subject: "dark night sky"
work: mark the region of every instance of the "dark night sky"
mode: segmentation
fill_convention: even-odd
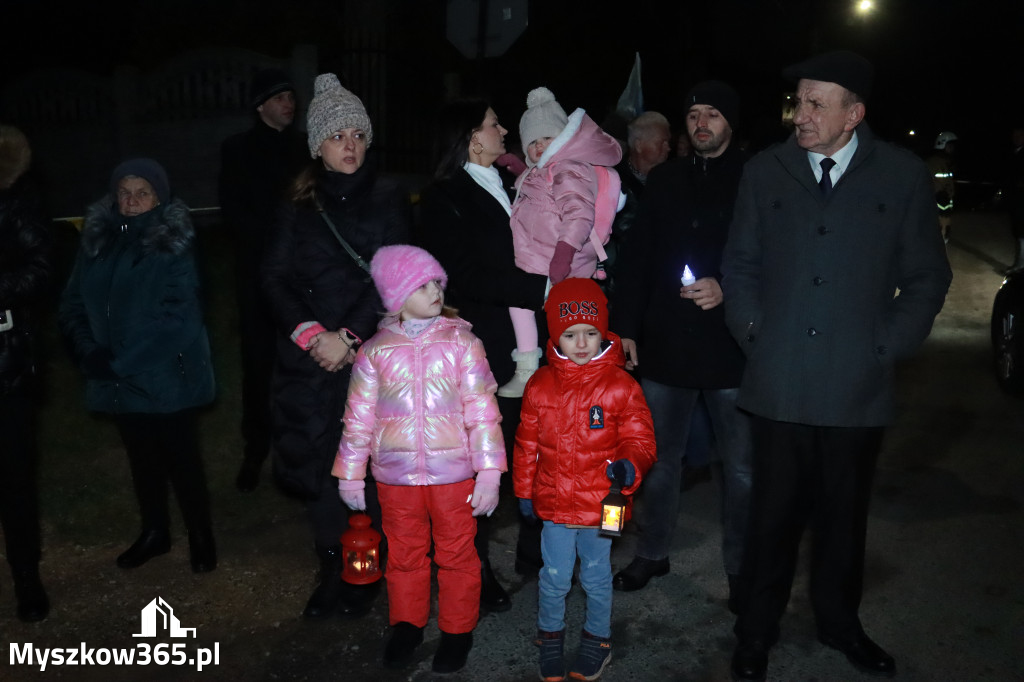
[[[778,135],[779,94],[788,86],[778,75],[782,67],[820,49],[840,47],[857,50],[876,63],[876,89],[868,110],[868,120],[884,136],[908,145],[905,131],[913,127],[930,139],[942,128],[956,131],[968,153],[1005,145],[1011,122],[1024,119],[1024,3],[1013,0],[875,0],[879,10],[868,20],[853,17],[851,0],[722,0],[706,3],[654,1],[532,0],[529,27],[504,56],[479,63],[464,59],[444,38],[444,1],[379,1],[367,4],[387,7],[388,41],[399,49],[396,88],[404,76],[421,79],[429,72],[440,86],[442,72],[461,72],[465,90],[479,89],[489,95],[507,124],[517,121],[527,90],[542,83],[552,89],[567,109],[582,105],[599,119],[615,102],[628,76],[635,50],[642,55],[647,108],[661,110],[677,123],[680,119],[679,100],[690,84],[714,76],[735,83],[744,99],[740,132],[758,143]],[[45,0],[1,0],[7,39],[0,41],[0,83],[35,67],[75,65],[105,75],[117,64],[132,64],[144,69],[166,56],[194,47],[231,44],[284,58],[296,42],[317,44],[323,70],[332,70],[341,59],[337,28],[346,22],[363,20],[359,2],[329,0],[266,4],[249,0],[138,0],[128,3],[84,3],[57,10]]]

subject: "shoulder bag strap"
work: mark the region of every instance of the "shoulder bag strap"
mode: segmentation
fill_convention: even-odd
[[[329,217],[318,200],[316,200],[316,205],[319,213],[328,226],[335,237],[356,263],[359,267],[367,273],[370,273],[370,267],[367,263],[348,243],[340,234],[334,223]]]

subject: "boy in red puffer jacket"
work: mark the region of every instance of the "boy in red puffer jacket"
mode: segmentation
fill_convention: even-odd
[[[527,384],[514,451],[514,488],[522,514],[543,520],[542,551],[544,565],[539,578],[538,643],[540,647],[540,676],[542,680],[564,680],[563,661],[565,598],[569,591],[576,557],[580,556],[580,582],[587,594],[586,620],[578,654],[569,676],[575,679],[596,680],[610,660],[612,577],[610,559],[611,539],[599,535],[602,501],[610,489],[609,479],[620,479],[625,496],[633,493],[656,458],[655,437],[650,413],[639,385],[623,368],[625,361],[619,337],[608,331],[607,299],[592,279],[570,278],[553,286],[545,305],[551,341],[547,350],[548,365],[538,370]]]

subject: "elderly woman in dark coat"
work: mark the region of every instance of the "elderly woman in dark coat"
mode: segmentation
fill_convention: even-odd
[[[481,340],[499,386],[511,380],[515,367],[508,351],[508,339],[514,338],[508,307],[542,310],[547,284],[546,276],[527,273],[515,266],[510,219],[511,201],[495,162],[506,153],[504,139],[507,131],[501,126],[493,109],[484,100],[467,100],[449,103],[439,114],[436,144],[439,161],[433,183],[423,191],[416,239],[440,261],[449,276],[447,299],[473,327],[473,331]],[[487,549],[488,519],[479,517],[477,548],[483,565],[482,604],[494,610],[504,610],[511,604],[492,572]],[[517,548],[516,571],[535,574],[541,564],[539,530],[524,519]],[[499,399],[507,448],[511,448],[519,418],[521,400]],[[540,331],[547,329],[542,315],[538,319]]]
[[[152,159],[138,158],[125,161],[115,168],[110,179],[111,193],[87,209],[78,256],[61,301],[58,323],[86,377],[86,402],[90,410],[112,414],[126,449],[141,516],[142,531],[137,541],[116,559],[120,568],[133,569],[170,550],[168,481],[174,489],[188,534],[192,571],[209,572],[217,566],[208,494],[199,448],[196,408],[212,401],[215,389],[208,336],[203,320],[194,243],[195,234],[187,205],[173,197],[164,167]]]
[[[26,622],[40,621],[48,615],[50,604],[39,575],[41,540],[36,475],[36,454],[34,421],[36,402],[34,357],[32,352],[34,328],[32,310],[50,286],[49,234],[38,211],[38,198],[27,184],[24,174],[29,165],[31,153],[26,137],[16,128],[0,124],[0,514],[7,558],[14,581],[18,618]]]
[[[351,616],[363,614],[371,605],[375,587],[364,589],[343,585],[340,579],[343,557],[338,539],[347,526],[347,511],[339,497],[337,482],[330,474],[341,436],[341,423],[356,346],[373,335],[384,308],[369,275],[359,261],[369,263],[378,247],[408,241],[410,209],[397,184],[377,174],[368,151],[374,131],[360,99],[341,86],[335,74],[318,75],[307,116],[308,148],[315,162],[296,179],[291,202],[284,206],[270,235],[263,267],[264,293],[278,331],[276,368],[272,386],[274,473],[280,487],[305,499],[320,566],[319,583],[302,613],[306,618],[322,618],[337,612]]]

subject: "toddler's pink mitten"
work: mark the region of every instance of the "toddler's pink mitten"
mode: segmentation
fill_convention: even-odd
[[[556,245],[554,254],[549,265],[549,277],[553,284],[555,284],[567,278],[570,273],[572,260],[576,250],[573,246],[565,242],[559,241]]]

